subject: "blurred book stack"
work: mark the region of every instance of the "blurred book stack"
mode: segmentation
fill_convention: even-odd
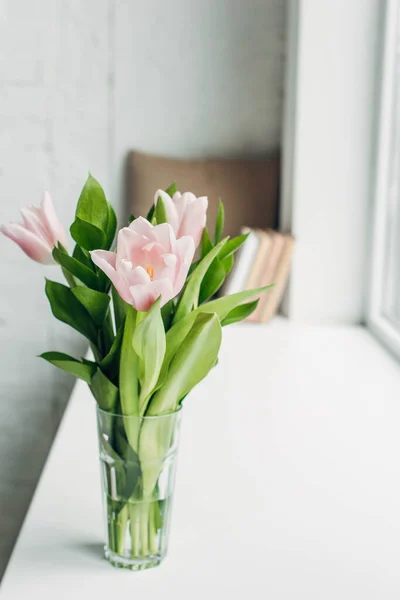
[[[275,284],[273,288],[262,294],[257,309],[246,319],[249,321],[266,323],[278,312],[290,273],[291,259],[294,246],[294,240],[292,236],[269,229],[265,230],[242,228],[242,233],[249,233],[248,237],[236,257],[234,267],[225,284],[223,294],[230,294],[253,288],[257,288],[271,284]]]

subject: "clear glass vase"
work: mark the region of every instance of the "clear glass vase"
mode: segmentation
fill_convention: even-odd
[[[140,570],[156,566],[162,561],[167,552],[178,445],[181,411],[155,417],[128,417],[109,413],[97,408],[99,448],[102,474],[103,498],[106,527],[106,535],[105,556],[113,566],[135,570]]]

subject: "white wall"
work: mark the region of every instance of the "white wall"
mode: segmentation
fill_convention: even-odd
[[[108,0],[41,0],[37,3],[26,0],[0,0],[0,222],[17,219],[20,206],[41,201],[42,190],[50,189],[62,220],[67,224],[72,220],[74,205],[89,167],[108,187],[109,177],[108,146]],[[72,382],[35,356],[46,350],[56,349],[79,353],[84,351],[85,343],[52,317],[44,294],[44,277],[57,278],[57,269],[45,268],[32,262],[6,238],[0,236],[0,328],[1,350],[0,373],[0,504],[2,511],[0,522],[0,574],[44,460]]]
[[[283,183],[282,226],[293,231],[297,241],[286,311],[294,320],[318,323],[358,323],[363,320],[365,307],[365,279],[369,259],[367,236],[371,199],[375,134],[377,74],[380,52],[380,37],[384,3],[378,0],[290,0],[290,25],[285,116],[285,143]]]
[[[115,68],[114,189],[120,190],[120,169],[126,152],[133,148],[164,155],[179,157],[238,156],[259,154],[280,147],[282,105],[283,101],[283,65],[285,50],[286,0],[172,0],[166,3],[159,0],[148,0],[144,2],[119,2],[115,17],[117,35],[115,39]]]
[[[137,0],[0,0],[0,223],[18,218],[19,206],[40,202],[42,191],[49,188],[63,222],[71,223],[76,201],[89,168],[118,203],[122,197],[122,168],[127,149],[134,148],[178,156],[257,154],[279,146],[285,35],[285,2],[281,0],[207,0],[141,1]],[[0,237],[0,328],[1,350],[0,453],[0,501],[3,517],[0,521],[0,572],[36,480],[73,381],[35,357],[45,350],[62,350],[78,356],[86,347],[82,339],[52,317],[43,290],[45,277],[58,278],[58,269],[45,268],[32,262],[7,239]]]

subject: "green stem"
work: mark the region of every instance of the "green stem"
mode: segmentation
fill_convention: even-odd
[[[108,545],[109,549],[113,552],[115,552],[116,547],[114,531],[114,523],[111,518],[112,517],[108,516]]]
[[[150,552],[153,556],[159,551],[158,534],[158,525],[157,521],[156,510],[158,510],[157,501],[155,501],[150,504],[149,515],[149,542]]]
[[[147,502],[143,502],[139,505],[140,513],[140,526],[141,548],[141,552],[143,557],[149,556],[149,505]]]
[[[119,380],[121,411],[124,417],[138,416],[139,412],[139,389],[138,370],[139,368],[138,357],[133,348],[132,339],[136,324],[136,310],[130,305],[125,321],[121,350],[119,376]],[[138,442],[139,425],[138,420],[127,418],[124,423],[128,441],[134,451],[137,452]]]
[[[124,554],[125,546],[125,540],[129,514],[127,504],[121,510],[117,517],[115,525],[115,546],[117,554],[122,555]]]
[[[131,557],[135,559],[141,559],[158,554],[160,550],[159,531],[162,526],[159,503],[156,499],[155,501],[131,502],[126,503],[117,515],[111,510],[110,515],[114,515],[115,518],[110,517],[108,524],[108,542],[110,550],[123,557],[128,550],[126,537],[127,531],[128,521],[131,540],[131,545],[130,549]]]
[[[138,504],[128,503],[130,520],[131,547],[132,558],[139,558],[140,552],[140,514],[138,510]]]

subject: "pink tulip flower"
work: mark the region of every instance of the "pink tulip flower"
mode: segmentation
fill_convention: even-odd
[[[50,195],[46,192],[40,207],[33,206],[21,209],[23,223],[12,222],[8,225],[4,225],[0,226],[0,231],[20,246],[21,249],[32,259],[43,264],[55,264],[52,254],[52,250],[60,241],[62,245],[66,245],[66,235],[63,227],[56,214]]]
[[[182,194],[178,191],[172,197],[166,192],[162,190],[158,190],[155,195],[154,202],[157,202],[158,197],[162,198],[166,209],[168,221],[172,226],[178,239],[183,236],[192,236],[194,240],[196,249],[199,244],[206,223],[206,216],[208,205],[208,198],[204,196],[202,197],[196,197],[192,192],[186,192]]]
[[[123,300],[132,305],[139,311],[147,311],[157,298],[161,296],[161,307],[180,292],[186,279],[195,251],[194,242],[192,236],[184,236],[177,240],[171,225],[167,223],[154,226],[143,217],[139,217],[128,226],[120,230],[118,235],[116,252],[97,250],[91,252],[92,260],[109,278]]]

